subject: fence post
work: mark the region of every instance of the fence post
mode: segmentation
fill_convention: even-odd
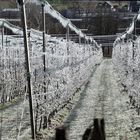
[[[134,31],[133,38],[135,41],[136,37],[136,21],[137,19],[136,18],[132,19],[134,20]],[[132,54],[133,60],[135,55],[135,51],[134,48],[135,50],[135,45],[134,41],[132,41],[133,47],[133,56]]]
[[[135,17],[134,20],[134,38],[135,40],[136,32],[136,23],[137,19]]]
[[[2,48],[4,44],[4,27],[3,24],[1,29],[2,35]]]
[[[43,34],[43,53],[47,52],[46,51],[46,43],[45,40],[46,42],[45,35],[46,30],[45,21],[45,15],[44,6],[45,6],[42,2],[42,20]],[[46,78],[45,74],[46,70],[46,60],[45,55],[44,53],[43,58],[44,72],[44,93],[46,93],[46,84],[45,80]],[[45,95],[44,98],[46,99]]]
[[[66,30],[67,30],[66,35],[66,39],[68,43],[70,39],[69,35],[70,29],[69,30],[69,25],[68,23]]]
[[[29,47],[28,43],[27,30],[26,14],[25,9],[25,4],[23,0],[18,0],[19,6],[20,4],[21,12],[21,19],[23,27],[24,41],[25,57],[26,69],[27,75],[26,79],[27,77],[27,83],[29,95],[29,99],[30,115],[31,127],[31,131],[32,139],[36,139],[35,133],[34,118],[32,99],[32,89],[31,74],[30,62],[29,55]]]
[[[81,45],[81,38],[79,34],[79,45]]]

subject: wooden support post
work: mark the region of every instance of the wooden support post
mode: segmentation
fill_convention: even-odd
[[[87,45],[87,41],[85,35],[84,37],[84,46],[86,46]]]
[[[68,24],[67,26],[66,39],[68,43],[70,41],[69,32],[70,34],[69,26]]]
[[[136,33],[136,25],[137,19],[135,17],[134,22],[134,39],[135,41]]]
[[[32,140],[36,139],[35,133],[34,118],[33,108],[32,99],[32,89],[31,74],[30,62],[29,55],[29,48],[28,44],[27,29],[26,15],[25,8],[25,2],[24,4],[23,0],[18,0],[19,6],[20,4],[21,12],[21,19],[23,28],[24,40],[24,44],[25,56],[25,60],[27,76],[26,75],[27,80],[27,84],[29,95],[29,100],[30,114],[31,130],[32,139],[34,139]]]
[[[46,30],[45,21],[45,15],[44,6],[46,5],[42,4],[42,20],[43,34],[43,53],[47,52],[46,51],[46,45],[45,34]],[[45,82],[46,78],[46,75],[45,77],[46,73],[46,62],[45,53],[43,56],[43,63],[44,69],[43,67],[44,73],[44,93],[46,93],[46,80]],[[43,97],[46,99],[46,96]]]
[[[3,24],[1,29],[2,37],[2,48],[4,44],[4,27]]]
[[[70,37],[69,36],[70,31],[69,26],[68,24],[66,29],[67,29],[66,35],[67,45],[67,55],[71,54],[70,53],[69,46]],[[69,58],[67,58],[67,62],[69,63]]]
[[[134,19],[134,31],[133,40],[137,39],[136,38],[136,19]],[[133,47],[133,52],[132,57],[134,60],[135,52],[135,47],[134,40],[132,43]]]
[[[81,38],[79,34],[79,45],[81,45]]]
[[[45,19],[46,21],[45,17],[45,13],[44,9],[45,5],[43,2],[41,6],[42,6],[42,21],[43,35],[42,33],[43,37],[43,54],[44,52],[43,57],[43,64],[44,78],[44,83],[43,81],[44,85],[44,93],[46,93],[47,92],[46,87],[46,59],[45,55],[46,49],[46,40],[45,36],[46,30],[46,24]],[[48,125],[48,121],[47,116],[43,116],[43,129],[47,128]],[[44,99],[46,99],[46,95],[44,95]]]
[[[8,43],[8,38],[6,36],[6,47]]]

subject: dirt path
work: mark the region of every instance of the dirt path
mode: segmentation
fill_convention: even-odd
[[[93,119],[96,118],[100,118],[104,117],[105,121],[106,139],[109,140],[140,140],[140,138],[137,132],[133,130],[137,127],[138,123],[140,124],[140,116],[137,116],[135,110],[131,109],[129,109],[128,104],[125,102],[129,101],[128,96],[127,94],[121,92],[120,93],[121,89],[118,85],[117,80],[118,82],[117,76],[113,68],[112,60],[110,59],[105,59],[97,69],[90,81],[84,92],[83,92],[79,101],[75,108],[72,110],[65,124],[69,126],[69,139],[72,140],[81,140],[83,134],[85,130],[89,125],[93,123]]]

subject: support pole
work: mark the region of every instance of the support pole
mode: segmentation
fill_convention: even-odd
[[[84,35],[84,46],[88,45],[87,44],[86,37]]]
[[[81,45],[81,38],[79,34],[79,45]]]
[[[26,68],[27,76],[27,84],[29,95],[29,100],[30,114],[31,130],[32,139],[34,140],[36,139],[35,137],[35,133],[34,118],[33,106],[32,101],[32,89],[31,74],[30,62],[29,57],[29,48],[28,44],[27,31],[26,15],[25,9],[25,5],[24,0],[18,0],[19,6],[20,4],[21,12],[21,18],[23,29],[24,39],[25,59]]]
[[[46,5],[42,4],[42,20],[43,34],[43,53],[47,52],[46,51],[46,49],[45,36],[46,29],[45,22],[45,15],[44,6]],[[45,77],[46,71],[46,62],[45,53],[43,56],[43,63],[44,69],[43,67],[44,75],[44,93],[46,93],[46,80],[45,82],[46,78],[46,75]],[[45,95],[44,98],[46,99]]]
[[[4,44],[4,27],[3,24],[1,29],[2,35],[2,48]]]
[[[70,33],[69,24],[68,24],[66,28],[67,32],[66,30],[66,34],[67,46],[67,55],[71,54],[70,53],[69,47],[69,43],[70,39],[69,34]],[[67,62],[69,63],[69,58],[67,58]]]
[[[137,19],[135,17],[134,22],[134,37],[137,37],[136,36],[136,25]],[[135,39],[136,38],[134,38],[134,39]]]
[[[134,19],[134,33],[133,38],[135,41],[136,37],[136,19]],[[133,40],[132,44],[133,42],[133,52],[132,56],[134,60],[135,52],[135,44]]]
[[[69,29],[69,25],[67,25],[67,28],[66,39],[68,43],[70,39],[69,35],[70,31]]]

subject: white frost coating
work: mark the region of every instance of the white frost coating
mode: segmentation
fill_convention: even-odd
[[[91,36],[90,39],[91,43],[93,40],[93,38]]]
[[[130,100],[129,104],[135,108],[137,113],[140,114],[140,92],[139,94],[140,88],[140,77],[139,79],[140,73],[140,68],[139,70],[140,64],[140,37],[136,37],[138,38],[135,40],[132,39],[134,38],[126,38],[127,34],[131,34],[133,32],[134,28],[134,21],[135,19],[140,20],[140,14],[134,17],[134,18],[130,28],[126,31],[126,33],[117,38],[114,44],[113,55],[113,59],[114,65],[119,74],[120,77],[120,81],[124,87],[124,89],[127,93]],[[125,42],[124,40],[125,38]]]
[[[121,36],[121,40],[122,39],[126,38],[126,34],[125,34]]]
[[[125,39],[127,34],[132,34],[132,33],[134,30],[134,20],[131,25],[128,29],[125,34],[124,34],[120,37],[115,40],[117,41],[121,39]]]
[[[4,19],[0,19],[0,26],[2,26],[9,29],[10,30],[15,34],[17,34],[22,35],[23,33],[22,29],[19,27],[12,24],[11,23]]]
[[[131,34],[134,30],[134,21],[133,21],[130,27],[127,32],[127,34]]]
[[[87,41],[90,40],[91,42],[95,39],[93,39],[87,36],[78,28],[70,21],[70,19],[63,17],[58,11],[54,10],[52,6],[46,1],[44,1],[45,3],[45,12],[49,14],[53,17],[57,19],[62,25],[62,26],[66,28],[68,25],[71,30],[75,31],[76,34],[83,38],[84,38],[84,36]],[[22,35],[23,33],[23,32],[21,28],[10,23],[4,19],[0,19],[0,26],[2,26],[2,25],[7,28],[11,30],[13,33]],[[34,30],[32,28],[31,32],[34,32],[35,31],[35,34],[34,37],[37,33],[37,32]],[[41,33],[40,31],[38,34],[40,34],[39,37],[41,34]],[[39,1],[43,2],[40,0],[39,0]]]
[[[121,40],[119,39],[125,39],[127,34],[132,34],[132,31],[133,33],[135,26],[134,28],[135,24],[134,20],[138,20],[139,22],[140,18],[140,14],[139,14],[137,15],[133,18],[133,20],[131,26],[126,30],[124,34],[120,36],[116,39],[114,44],[119,41]]]
[[[30,32],[32,38],[35,38],[42,39],[42,32],[31,28],[29,32]],[[50,35],[46,34],[45,35],[47,39],[50,38]]]
[[[84,38],[82,37],[87,36],[85,34],[81,32],[81,30],[74,25],[70,20],[71,19],[66,18],[59,13],[58,11],[54,10],[54,9],[47,1],[39,0],[37,1],[45,3],[45,12],[49,14],[54,18],[55,18],[61,23],[64,28],[67,28],[65,27],[69,26],[69,28],[81,37]],[[86,41],[87,40],[91,39],[89,37],[85,37]]]
[[[114,43],[113,56],[113,60],[115,68],[119,74],[120,78],[120,81],[124,87],[124,91],[125,89],[127,93],[130,100],[129,104],[134,107],[136,111],[139,115],[140,113],[140,92],[139,94],[140,88],[140,68],[139,70],[140,64],[140,37],[139,37],[135,40],[129,39],[125,40],[125,42],[122,40],[121,40],[115,44]]]
[[[140,20],[140,14],[138,14],[137,19],[139,22]]]
[[[15,34],[19,35],[23,35],[23,31],[21,27],[17,26],[14,25],[9,22],[8,21],[4,19],[0,19],[0,24],[1,28],[2,26],[8,29],[14,33]],[[31,29],[27,31],[31,33],[31,37],[38,38],[39,39],[40,38],[41,40],[42,36],[42,32],[31,28]],[[51,36],[46,34],[46,37],[49,38],[51,38],[49,37]]]

